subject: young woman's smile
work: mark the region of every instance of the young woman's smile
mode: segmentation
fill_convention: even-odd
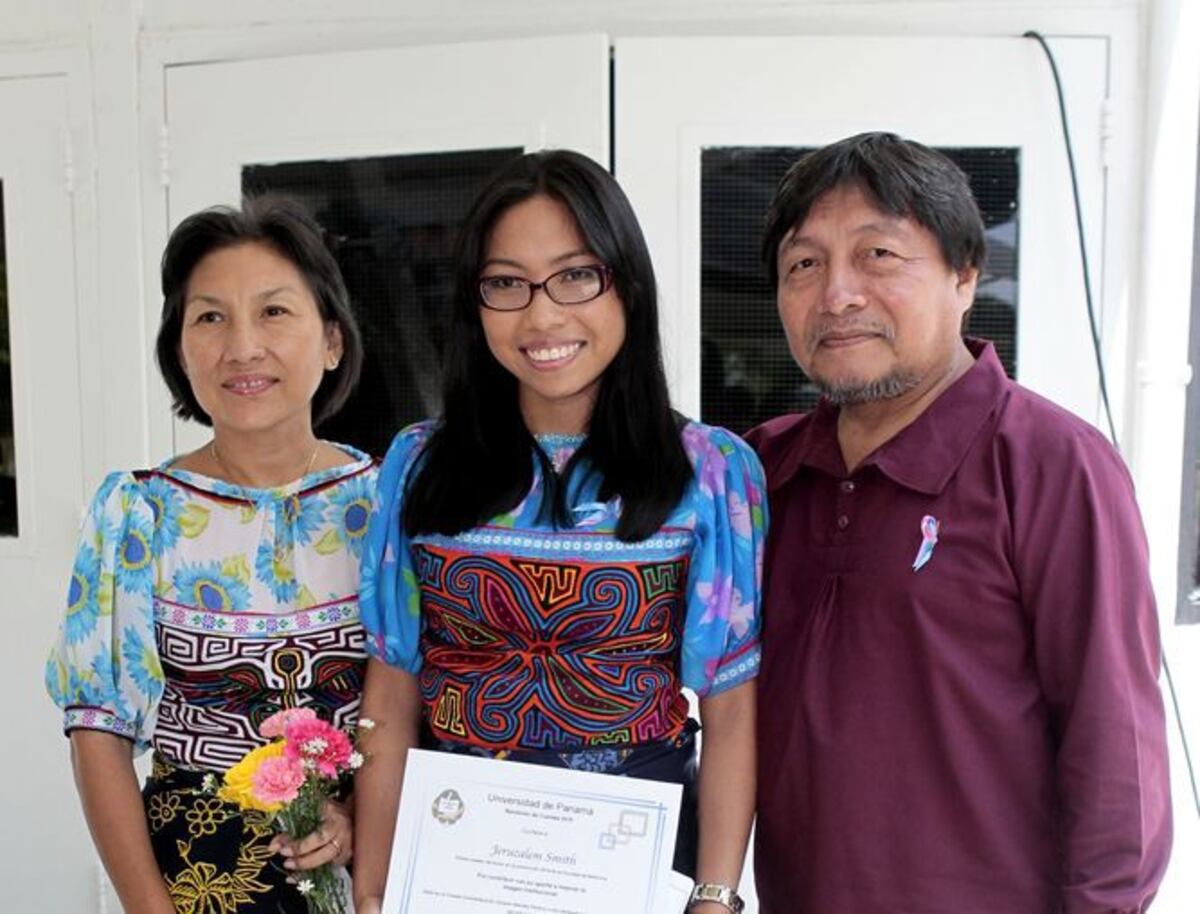
[[[533,344],[521,349],[538,370],[552,370],[569,364],[584,346],[582,340],[568,343],[555,343]]]

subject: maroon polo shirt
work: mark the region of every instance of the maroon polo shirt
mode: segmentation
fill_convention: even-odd
[[[756,880],[764,914],[1030,914],[1143,911],[1156,891],[1169,856],[1171,829],[1164,714],[1158,683],[1160,648],[1144,535],[1129,476],[1119,456],[1090,425],[1007,379],[991,345],[971,343],[976,363],[911,424],[847,474],[837,440],[837,408],[824,404],[811,413],[772,420],[748,435],[766,467],[772,521],[766,557],[762,670],[758,680],[759,748]],[[913,569],[933,524],[937,538],[923,564]]]

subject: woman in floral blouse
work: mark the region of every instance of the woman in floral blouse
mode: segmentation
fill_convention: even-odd
[[[442,418],[401,431],[385,460],[364,558],[362,600],[370,655],[363,711],[381,723],[367,744],[372,758],[357,778],[359,806],[355,893],[361,914],[379,911],[405,751],[414,746],[682,783],[686,789],[674,865],[706,885],[693,904],[694,911],[733,910],[754,804],[754,679],[758,664],[758,607],[765,514],[762,470],[751,450],[732,434],[682,418],[670,409],[661,358],[654,276],[640,229],[624,194],[606,171],[579,154],[558,151],[525,155],[504,169],[477,201],[462,230]],[[697,694],[705,742],[697,773],[696,738],[683,687]]]
[[[351,817],[343,804],[329,803],[320,832],[292,843],[203,790],[205,774],[220,774],[265,740],[257,725],[280,708],[305,706],[340,726],[356,718],[365,659],[358,607],[358,566],[377,472],[372,460],[355,449],[318,440],[312,427],[340,408],[357,380],[363,354],[342,278],[317,225],[291,202],[264,196],[237,209],[218,208],[195,214],[175,229],[161,263],[164,303],[156,353],[178,415],[213,427],[209,443],[150,470],[113,473],[102,483],[85,517],[60,634],[47,666],[46,686],[63,711],[81,800],[97,848],[127,912],[300,912],[307,908],[287,874],[329,862],[346,863],[352,852]],[[140,797],[132,756],[153,748],[153,772]]]

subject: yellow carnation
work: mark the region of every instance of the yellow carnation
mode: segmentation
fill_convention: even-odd
[[[223,786],[219,789],[217,794],[220,799],[237,805],[244,810],[255,810],[267,813],[276,813],[281,807],[282,803],[265,803],[255,797],[253,789],[253,777],[258,768],[266,759],[279,757],[284,754],[285,744],[281,739],[250,751],[236,764],[225,773]]]

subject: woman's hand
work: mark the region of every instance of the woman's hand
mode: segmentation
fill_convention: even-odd
[[[353,856],[353,820],[348,806],[334,801],[326,801],[322,814],[322,825],[316,831],[302,839],[296,840],[285,834],[276,835],[270,846],[271,850],[285,857],[284,867],[290,870],[310,870],[327,863],[347,865]]]

